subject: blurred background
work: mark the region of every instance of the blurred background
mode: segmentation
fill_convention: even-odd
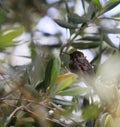
[[[109,127],[111,120],[114,121],[114,118],[119,118],[120,114],[117,110],[119,105],[119,93],[120,83],[119,79],[120,75],[119,69],[120,63],[119,59],[120,43],[120,0],[0,0],[0,104],[0,127],[7,127],[11,126],[22,127],[20,126],[29,127],[33,127],[37,126],[44,127],[81,127],[92,127],[99,123],[103,127]],[[73,69],[77,67],[78,73],[70,68],[70,63],[73,63]],[[75,56],[70,54],[75,53]],[[92,73],[89,73],[89,68]],[[103,62],[108,59],[109,61]],[[79,51],[83,51],[83,54]],[[112,56],[109,60],[109,56]]]

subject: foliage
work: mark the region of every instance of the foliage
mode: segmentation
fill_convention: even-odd
[[[0,53],[8,56],[1,60],[0,71],[0,127],[22,127],[20,126],[29,127],[118,127],[120,123],[119,83],[119,75],[120,77],[119,69],[120,63],[119,56],[120,58],[119,47],[109,37],[110,34],[119,34],[120,30],[117,24],[119,23],[119,14],[109,17],[105,15],[120,3],[119,0],[110,0],[104,5],[98,0],[80,0],[84,14],[78,14],[74,11],[77,3],[77,1],[71,0],[68,1],[62,0],[50,4],[45,0],[8,0],[4,1],[0,0]],[[58,40],[58,44],[50,44],[44,45],[36,43],[34,35],[38,31],[34,28],[38,22],[38,20],[47,15],[47,10],[52,7],[57,9],[63,18],[59,19],[55,18],[54,22],[65,29],[69,30],[70,36],[66,43],[62,44],[62,40],[60,39],[62,35],[58,33],[54,35],[48,35],[48,33],[42,33],[49,41],[49,36],[55,36]],[[82,51],[86,49],[92,52],[94,57],[92,61],[90,61],[93,68],[92,72],[90,72],[79,70],[79,73],[71,72],[69,66],[71,58],[70,54],[76,51]],[[29,64],[18,66],[13,66],[7,58],[9,56],[13,56],[12,52],[16,47],[27,43],[30,51],[30,56],[24,55],[20,57],[26,58],[32,60]],[[19,40],[19,36],[27,33],[30,35],[30,39]],[[105,56],[109,59],[102,64],[101,63],[103,56]],[[72,2],[75,6],[70,6]],[[115,25],[112,24],[113,21]]]

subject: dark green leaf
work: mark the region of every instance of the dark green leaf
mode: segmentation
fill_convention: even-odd
[[[69,13],[68,16],[69,21],[70,21],[76,24],[84,23],[88,22],[88,20],[82,17],[81,17],[78,15],[74,13]]]
[[[39,92],[40,89],[44,91],[46,91],[46,90],[48,87],[50,83],[50,81],[52,69],[54,59],[52,58],[50,58],[49,63],[48,61],[47,66],[45,70],[45,80],[44,78],[43,82],[39,83],[36,87],[36,88]]]
[[[95,48],[99,47],[100,43],[101,42],[93,42],[85,43],[87,42],[83,43],[81,42],[79,43],[72,43],[72,45],[74,48],[81,49],[89,49],[87,48],[91,49],[89,48]]]
[[[56,83],[57,77],[60,71],[61,64],[59,59],[57,58],[51,57],[48,63],[47,62],[47,66],[45,70],[45,79],[42,81],[44,82],[42,82],[36,86],[36,89],[39,90],[41,89],[45,91],[48,87],[49,85],[49,88],[53,88],[51,87]]]
[[[87,19],[90,20],[95,16],[95,9],[96,11],[95,6],[93,3],[93,2],[90,2],[87,12]]]
[[[75,48],[73,48],[69,50],[69,55],[78,50]]]
[[[51,69],[51,73],[50,77],[51,75],[50,80],[50,86],[49,84],[50,88],[56,83],[56,82],[59,72],[60,72],[61,64],[60,60],[57,58],[56,57],[53,61],[52,70]]]
[[[17,118],[14,116],[13,117],[12,116],[10,120],[7,120],[6,127],[15,126]]]
[[[68,68],[69,68],[70,55],[65,53],[62,53],[61,56],[61,60],[64,66]]]
[[[0,120],[0,127],[3,127],[5,125],[7,118],[7,116],[2,116],[2,118]]]
[[[120,1],[118,0],[116,1],[113,3],[113,2],[109,5],[105,6],[104,9],[101,14],[103,14],[111,10],[117,6],[119,3],[120,5]]]
[[[79,40],[92,41],[100,41],[100,37],[94,36],[87,36],[85,37],[80,38],[82,39],[77,39]]]
[[[67,96],[80,96],[85,94],[89,92],[89,89],[88,88],[78,87],[71,87],[73,88],[69,88],[65,90],[61,91],[57,93],[58,95]]]
[[[62,20],[56,19],[55,18],[55,22],[62,27],[66,28],[73,29],[77,28],[77,25],[66,22]]]
[[[36,55],[35,45],[32,41],[29,46],[31,55],[31,58],[34,59]]]
[[[67,0],[66,2],[65,0],[65,5],[67,13],[71,12],[70,11],[68,4]]]
[[[7,15],[4,11],[0,10],[0,25],[5,22],[5,21],[7,17]]]
[[[103,33],[108,33],[119,34],[120,32],[120,28],[109,28],[103,27],[105,28],[101,27],[101,31],[105,32]]]
[[[85,14],[85,2],[86,1],[82,0],[82,4],[84,11]]]
[[[108,20],[120,21],[120,17],[119,19],[120,15],[120,14],[115,15],[117,16],[111,17],[100,17],[100,19],[102,19],[105,20],[103,19],[110,21]]]

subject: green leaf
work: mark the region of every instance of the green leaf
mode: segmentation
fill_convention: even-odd
[[[100,37],[94,36],[87,36],[85,37],[80,38],[82,39],[77,39],[79,40],[92,41],[100,41]]]
[[[107,115],[104,123],[104,127],[114,127],[112,126],[113,124],[113,119],[111,115]]]
[[[77,79],[77,75],[75,74],[70,75],[72,76],[67,77],[60,82],[60,85],[59,83],[56,89],[56,92],[62,91],[64,89],[68,87]]]
[[[65,53],[62,53],[61,55],[61,59],[62,63],[65,67],[69,68],[70,55]]]
[[[103,19],[110,21],[108,20],[120,21],[120,14],[117,14],[113,17],[100,17],[100,19],[105,20]]]
[[[99,109],[98,105],[93,104],[91,105],[90,105],[84,108],[83,111],[82,115],[85,120],[89,120],[93,119],[97,117],[99,113]]]
[[[3,48],[15,45],[13,39],[14,39],[21,34],[22,34],[23,30],[23,27],[18,27],[16,28],[10,29],[10,31],[5,31],[8,33],[0,33],[0,48]]]
[[[64,100],[65,99],[52,98],[52,102],[58,104],[58,105],[71,106],[73,105],[73,102],[72,101]]]
[[[69,50],[69,55],[74,52],[78,50],[75,48],[73,48]]]
[[[116,112],[116,116],[119,117],[120,117],[120,104],[118,104]]]
[[[11,119],[7,119],[6,126],[6,127],[15,126],[17,120],[16,116],[12,116],[14,117],[11,117]]]
[[[120,28],[112,28],[114,29],[110,28],[104,28],[106,27],[100,29],[105,33],[106,33],[119,34],[120,32]]]
[[[0,120],[0,127],[3,127],[5,124],[7,119],[7,115],[6,118],[4,115]]]
[[[92,2],[96,5],[99,10],[103,9],[102,8],[102,6],[99,0],[92,0]]]
[[[103,14],[111,10],[117,6],[119,3],[120,5],[120,1],[119,0],[115,1],[117,0],[111,0],[103,9],[102,13],[100,14]]]
[[[70,11],[70,7],[69,9],[68,3],[69,2],[65,1],[65,5],[67,13],[71,12]]]
[[[36,89],[38,92],[41,88],[41,90],[46,91],[46,90],[48,87],[50,83],[51,75],[52,68],[53,64],[54,58],[51,57],[49,60],[49,62],[47,64],[45,71],[45,77],[43,81],[41,83],[37,84]]]
[[[52,87],[56,82],[59,72],[60,72],[61,64],[59,59],[52,56],[49,56],[49,60],[46,67],[45,72],[45,77],[43,81],[41,83],[37,84],[36,89],[39,91],[41,88],[43,91],[47,91],[46,90],[49,86],[50,90]]]
[[[117,1],[115,0],[110,0],[108,1],[107,1],[104,7],[108,7]],[[116,0],[118,1],[120,0]]]
[[[56,19],[55,18],[55,22],[62,27],[72,29],[76,29],[77,27],[77,25],[66,22],[62,20]]]
[[[95,5],[94,6],[93,2],[90,2],[87,12],[87,19],[90,20],[95,16],[96,12]]]
[[[74,48],[81,49],[86,49],[90,48],[88,49],[93,48],[98,48],[96,47],[100,46],[100,42],[93,42],[85,43],[87,42],[83,43],[81,42],[79,43],[72,43],[72,45]]]
[[[84,23],[88,22],[88,20],[82,17],[81,17],[78,15],[74,13],[69,13],[68,15],[69,21],[70,21],[76,24]]]
[[[0,10],[0,24],[4,23],[7,17],[7,14],[4,12],[6,11]]]
[[[60,72],[61,64],[60,60],[57,58],[56,57],[53,61],[52,70],[51,71],[50,84],[50,88],[55,84],[59,73]]]
[[[67,96],[80,96],[85,94],[89,92],[88,88],[84,88],[79,86],[77,87],[75,87],[69,88],[65,90],[61,91],[57,93],[58,95]]]

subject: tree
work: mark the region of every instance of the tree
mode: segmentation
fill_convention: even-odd
[[[103,5],[99,0],[81,0],[81,2],[83,13],[78,15],[74,10],[78,1],[71,0],[67,2],[63,0],[51,3],[44,0],[8,0],[4,1],[0,0],[0,5],[0,44],[1,54],[8,56],[12,56],[12,52],[15,47],[21,45],[19,44],[27,43],[29,47],[30,53],[29,57],[24,54],[23,58],[28,58],[32,61],[26,65],[18,66],[13,66],[9,60],[5,58],[6,59],[1,60],[0,81],[0,124],[1,127],[12,127],[10,126],[18,127],[22,126],[27,127],[90,127],[118,127],[119,125],[120,114],[119,103],[119,67],[120,63],[119,58],[119,47],[113,42],[109,36],[111,34],[119,34],[119,14],[109,17],[105,15],[108,12],[117,6],[120,2],[119,1],[110,0]],[[61,18],[56,18],[52,20],[58,24],[58,25],[69,31],[70,35],[66,43],[62,44],[61,35],[59,32],[53,35],[47,33],[41,32],[46,38],[53,36],[58,39],[58,44],[40,44],[36,43],[35,33],[38,32],[35,27],[38,22],[43,16],[47,15],[47,10],[52,7],[57,9]],[[91,51],[94,57],[92,61],[88,62],[87,58],[83,53],[83,48]],[[17,37],[24,33],[28,33],[30,37],[27,41],[23,39],[21,43]],[[102,64],[100,63],[103,56],[107,56],[107,60]]]

